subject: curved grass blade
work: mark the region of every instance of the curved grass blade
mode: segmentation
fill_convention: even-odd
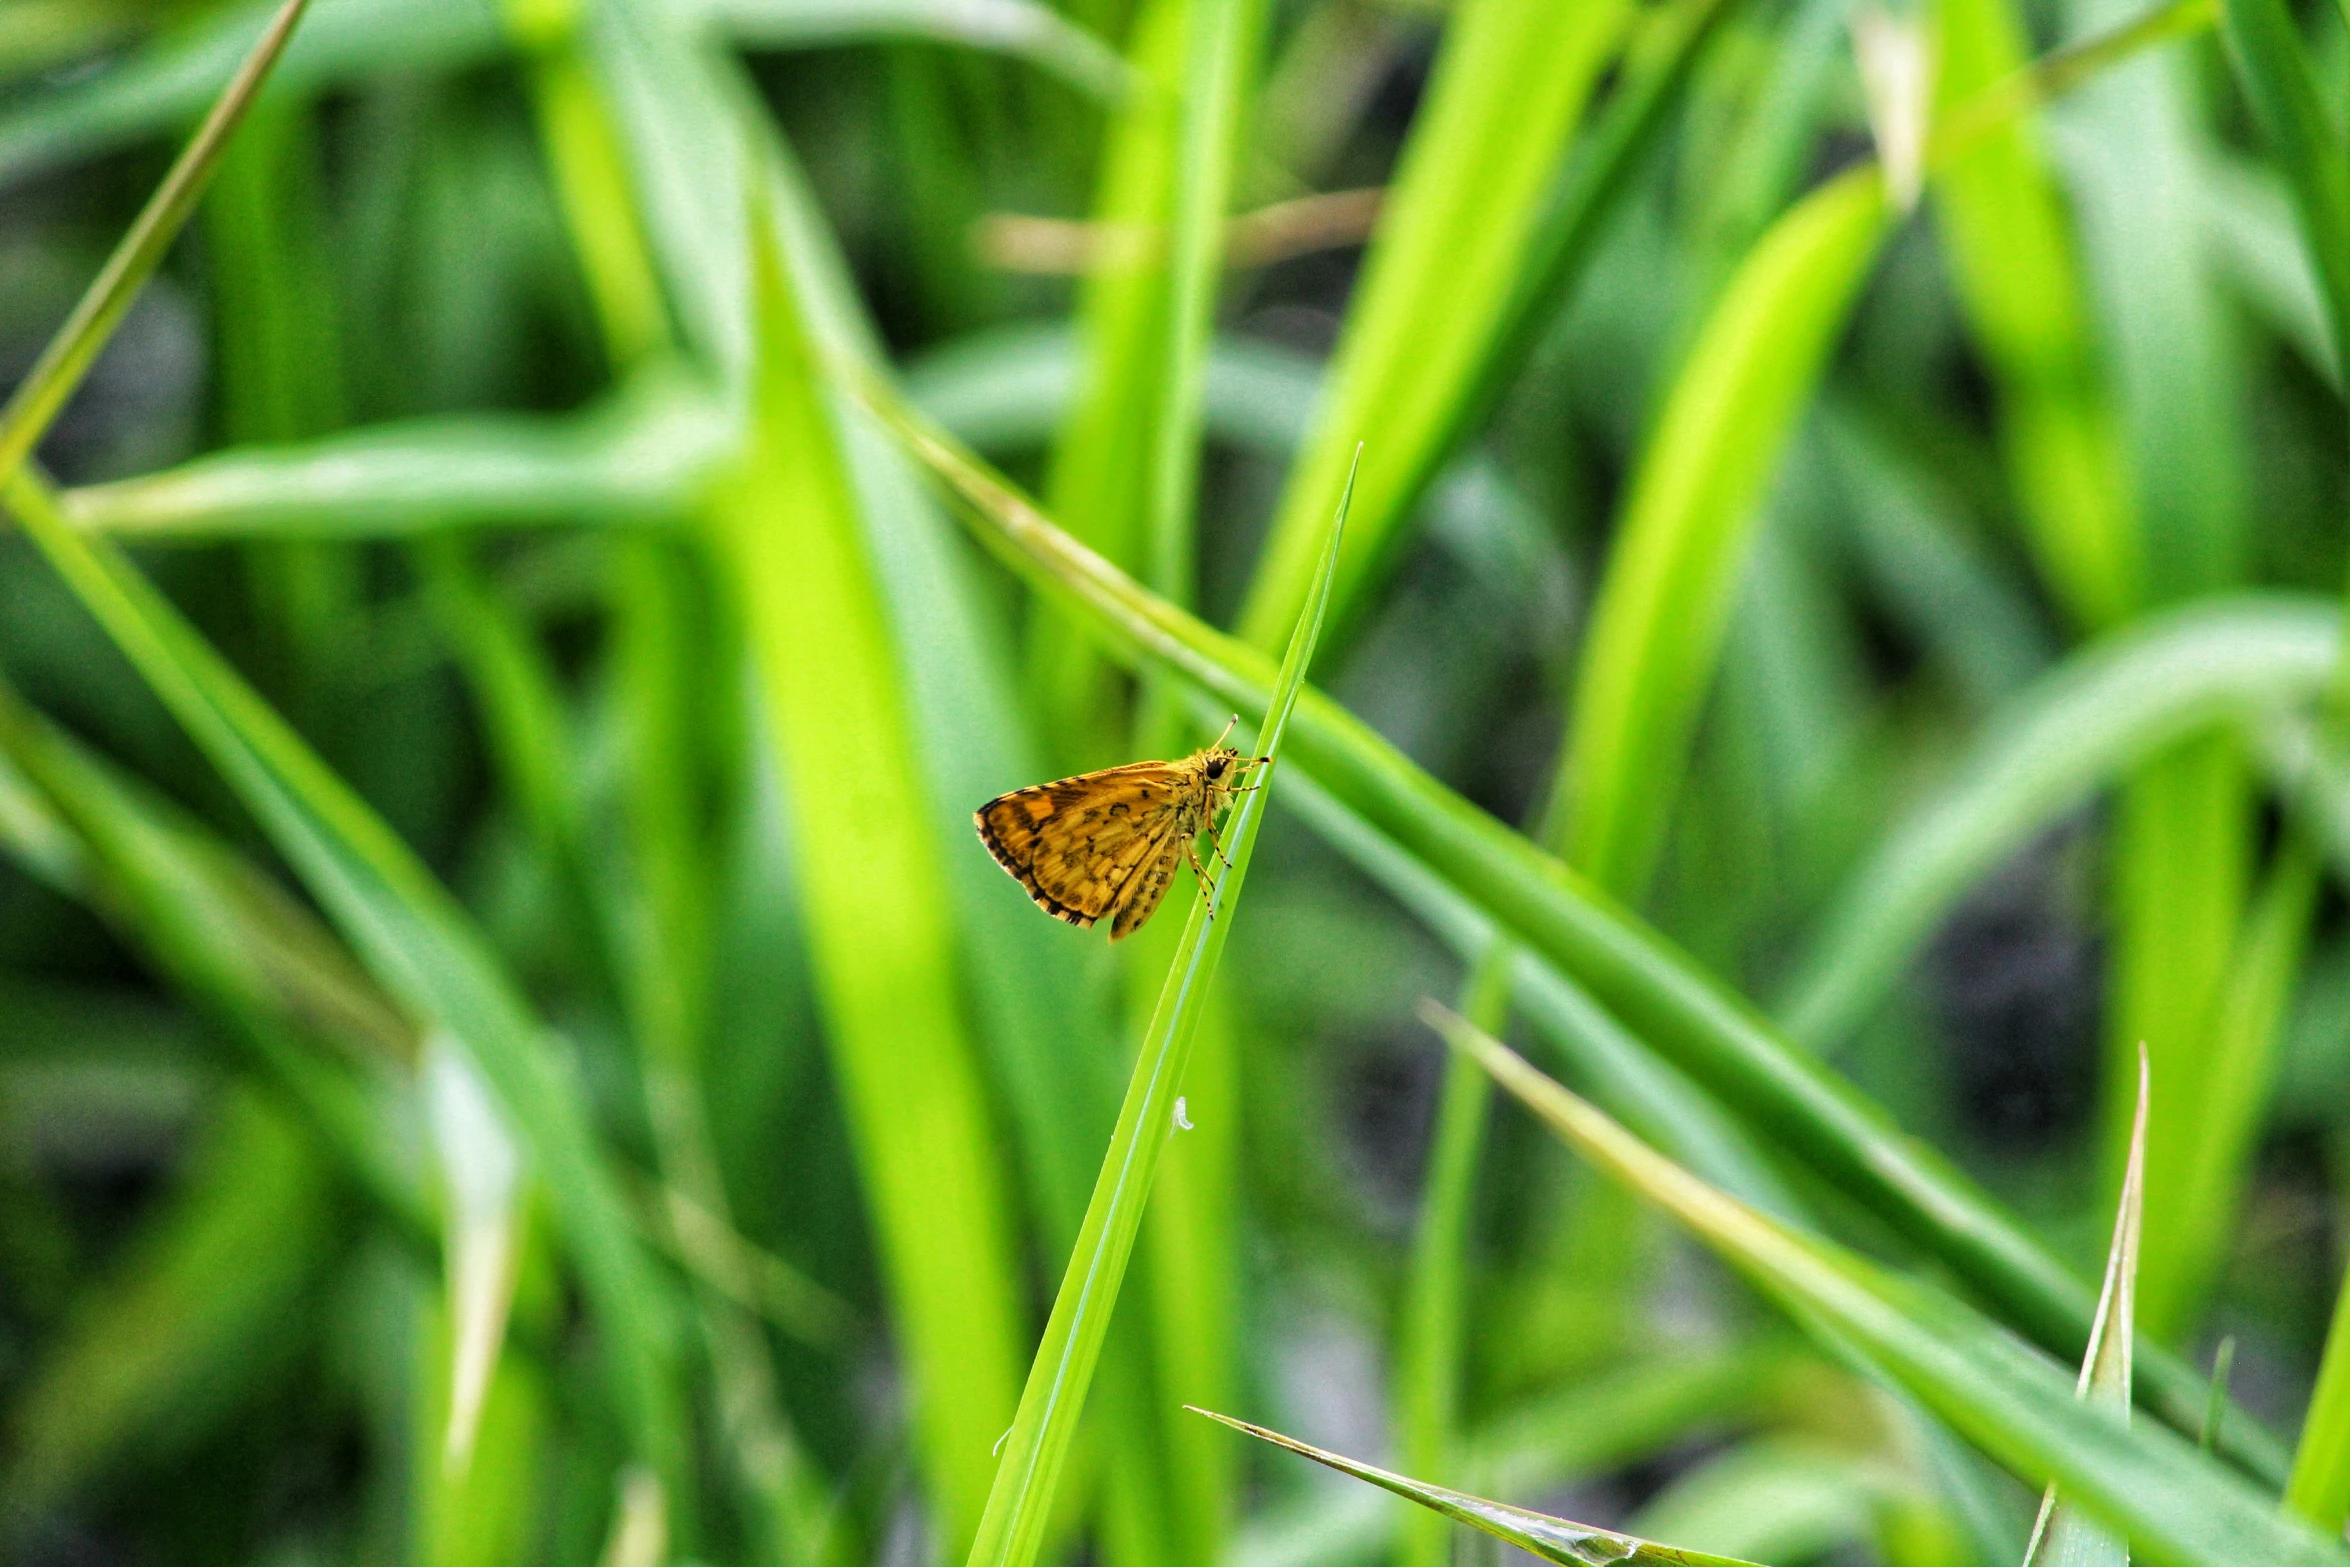
[[[1147,1031],[1115,1131],[1001,1459],[969,1567],[1031,1567],[1041,1542],[1069,1444],[1075,1432],[1163,1148],[1175,1130],[1175,1103],[1206,990],[1220,957],[1232,907],[1240,891],[1326,606],[1352,490],[1341,495],[1324,546],[1320,577],[1259,712],[1257,786],[1243,797],[1226,832],[1227,869],[1197,896]]]
[[[1398,1475],[1235,1418],[1188,1405],[1193,1412],[1406,1498],[1443,1516],[1479,1530],[1563,1567],[1756,1567],[1739,1559],[1686,1550],[1560,1519]]]
[[[303,1108],[352,1176],[401,1230],[420,1241],[432,1231],[431,1201],[406,1151],[394,1096],[412,1072],[418,1047],[414,1031],[354,966],[341,946],[274,880],[184,814],[27,707],[14,689],[0,682],[0,771],[25,790],[0,839],[62,892],[89,904],[147,954],[161,976],[212,1011]],[[45,865],[35,858],[43,831],[58,839]]]
[[[740,436],[706,388],[672,367],[641,372],[608,399],[585,411],[560,417],[485,412],[399,421],[294,445],[242,448],[201,457],[159,473],[67,490],[59,499],[64,516],[76,528],[141,542],[209,542],[230,538],[356,539],[396,537],[493,523],[505,526],[649,525],[673,522],[690,513]]]
[[[284,0],[198,129],[109,258],[107,264],[0,411],[0,485],[13,477],[78,386],[114,329],[191,214],[236,129],[283,52],[309,0]]]
[[[1369,824],[1576,983],[1645,1045],[1684,1072],[1748,1125],[1880,1215],[1990,1298],[2029,1336],[2074,1359],[2086,1344],[2094,1308],[2093,1292],[1970,1179],[1923,1143],[1899,1133],[1879,1107],[1783,1035],[1676,946],[1563,866],[1412,765],[1377,733],[1310,687],[1298,697],[1294,738],[1299,766]],[[861,390],[869,406],[968,504],[961,514],[979,539],[1033,586],[1079,612],[1121,659],[1166,670],[1232,711],[1262,713],[1274,680],[1270,659],[1158,599],[1060,532],[1032,503],[897,401],[886,388],[868,383]],[[2206,1381],[2174,1357],[2143,1350],[2139,1386],[2148,1404],[2179,1429],[2195,1430],[2202,1418]],[[2222,1443],[2230,1454],[2259,1474],[2283,1476],[2284,1454],[2249,1417],[2231,1411]]]
[[[2350,1550],[2275,1512],[2273,1499],[2166,1429],[2126,1425],[2105,1408],[2079,1400],[2063,1373],[1954,1298],[1925,1282],[1891,1274],[1865,1258],[1755,1212],[1692,1176],[1496,1042],[1430,1005],[1430,1021],[1585,1158],[1657,1203],[1799,1320],[1816,1315],[1973,1444],[2028,1481],[2057,1480],[2093,1517],[2125,1530],[2148,1559],[2168,1567],[2229,1567],[2252,1560],[2271,1567],[2342,1567]]]
[[[2350,1518],[2350,1278],[2345,1278],[2338,1292],[2317,1377],[2285,1491],[2286,1509],[2337,1536]]]
[[[1831,904],[1811,953],[1778,1010],[1789,1033],[1821,1050],[1831,1050],[1867,1018],[1951,903],[1982,874],[2065,811],[2180,739],[2233,720],[2254,720],[2267,708],[2307,701],[2326,689],[2341,653],[2340,617],[2324,599],[2263,595],[2210,600],[2146,621],[2073,657],[2021,694],[1983,727],[1990,739],[1947,786],[1898,825]]]
[[[35,96],[0,117],[0,184],[108,153],[176,127],[201,110],[231,77],[266,6],[244,5],[209,16],[138,47],[101,74]],[[680,6],[687,24],[704,24],[750,48],[805,48],[905,38],[930,39],[1027,60],[1094,98],[1115,101],[1132,86],[1122,61],[1098,38],[1030,0],[699,0]],[[459,72],[502,58],[511,51],[506,13],[522,9],[489,0],[338,0],[322,7],[285,63],[284,85],[304,94],[322,93],[395,72],[420,76]]]
[[[1097,36],[1034,0],[694,0],[686,9],[742,47],[791,49],[886,39],[926,39],[998,53],[1030,62],[1097,100],[1114,103],[1129,97],[1136,85],[1125,61]]]
[[[1792,427],[1810,397],[1894,214],[1878,171],[1864,165],[1811,193],[1757,242],[1710,316],[1671,391],[1639,467],[1591,619],[1578,676],[1569,756],[1562,771],[1568,827],[1566,860],[1618,896],[1637,902],[1659,850],[1761,508],[1759,502]]]

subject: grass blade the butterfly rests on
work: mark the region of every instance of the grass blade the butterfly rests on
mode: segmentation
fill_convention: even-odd
[[[188,218],[219,163],[230,138],[281,55],[309,0],[285,0],[226,88],[95,280],[0,412],[0,484],[14,474],[71,396]]]
[[[1428,1018],[1456,1048],[1468,1051],[1555,1133],[1599,1168],[1657,1203],[1801,1322],[1817,1317],[1970,1442],[2017,1474],[2035,1483],[2054,1479],[2097,1519],[2124,1529],[2149,1560],[2170,1567],[2339,1567],[2350,1562],[2350,1549],[2276,1512],[2273,1498],[2168,1429],[2124,1423],[2093,1402],[2081,1401],[2063,1371],[1936,1286],[1891,1273],[1865,1257],[1764,1216],[1700,1181],[1501,1045],[1430,1004]]]
[[[1299,620],[1258,727],[1256,785],[1233,814],[1225,847],[1228,868],[1197,896],[1148,1030],[1067,1274],[1061,1285],[1001,1459],[969,1567],[1030,1567],[1045,1530],[1060,1472],[1077,1425],[1163,1148],[1176,1131],[1175,1108],[1190,1040],[1229,927],[1228,911],[1240,892],[1288,727],[1321,626],[1351,492],[1341,496],[1325,542],[1319,579]]]
[[[1446,1517],[1479,1530],[1562,1567],[1756,1567],[1754,1563],[1666,1545],[1567,1521],[1398,1475],[1219,1413],[1188,1406],[1205,1417],[1392,1492]]]

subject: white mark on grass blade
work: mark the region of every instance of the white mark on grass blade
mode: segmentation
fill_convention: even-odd
[[[1173,1123],[1176,1128],[1182,1130],[1194,1130],[1194,1124],[1188,1119],[1186,1098],[1178,1095],[1173,1108]]]
[[[1913,210],[1922,190],[1924,160],[1929,131],[1933,77],[1933,49],[1925,32],[1914,20],[1897,18],[1873,5],[1857,10],[1851,24],[1857,65],[1867,100],[1869,116],[1889,194],[1899,211]]]
[[[514,1288],[519,1238],[515,1215],[522,1174],[521,1156],[472,1060],[449,1034],[437,1030],[426,1041],[423,1074],[426,1109],[443,1183],[446,1290],[451,1321],[450,1398],[442,1461],[450,1476],[462,1474],[469,1462],[487,1391],[501,1347]]]
[[[666,1499],[660,1480],[650,1468],[639,1464],[628,1466],[618,1475],[614,1525],[599,1567],[661,1567],[668,1554]]]

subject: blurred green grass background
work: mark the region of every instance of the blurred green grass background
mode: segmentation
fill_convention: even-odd
[[[1180,1412],[1218,1408],[1421,1478],[1698,1550],[1766,1562],[2007,1567],[2052,1473],[2162,1563],[2243,1561],[2222,1520],[2280,1511],[2293,1561],[2350,1561],[2350,1327],[2334,1333],[2350,1170],[2350,759],[2339,615],[2350,510],[2350,9],[2312,1],[1270,0],[313,0],[158,270],[122,273],[80,384],[43,353],[278,7],[188,0],[0,0],[0,630],[0,1559],[57,1567],[176,1563],[1438,1567],[1493,1544]],[[1302,608],[1321,624],[1246,888],[1205,940],[1207,987],[1153,1020],[1193,893],[1118,950],[1032,910],[968,826],[998,791],[1258,728]],[[1583,1163],[1419,1020],[1429,996],[1509,1041],[1681,1167],[1820,1245],[1784,1278],[1653,1184]],[[2081,1361],[2132,1123],[2140,1042],[2152,1064],[2136,1298],[2138,1426],[2109,1444],[2044,1399]],[[1182,1129],[1118,1116],[1137,1056],[1178,1065]],[[1880,1332],[1833,1297],[1856,1253],[1899,1273]],[[1979,1387],[1927,1364],[1934,1333],[1983,1358]],[[1360,447],[1324,615],[1316,570]],[[2214,1433],[2203,1380],[2223,1339],[2234,1368]]]

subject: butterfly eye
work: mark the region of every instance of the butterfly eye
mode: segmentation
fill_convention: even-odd
[[[1206,776],[1211,780],[1219,779],[1225,770],[1227,764],[1222,757],[1212,757],[1205,765]]]

